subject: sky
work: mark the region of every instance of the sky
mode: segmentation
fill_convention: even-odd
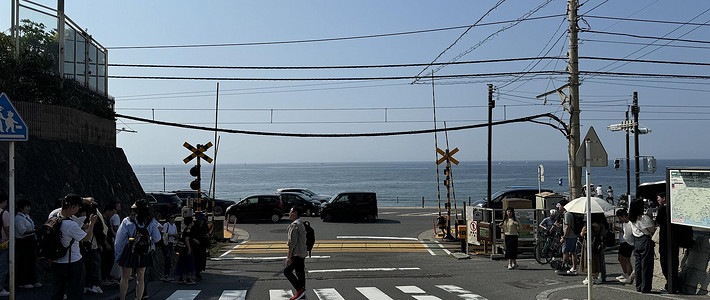
[[[566,0],[448,1],[98,1],[66,1],[65,13],[109,50],[109,64],[281,67],[310,66],[355,66],[440,63],[544,57],[565,57],[569,44]],[[414,80],[418,74],[442,76],[446,75],[566,71],[566,59],[541,59],[487,63],[449,64],[431,67],[263,70],[109,67],[109,75],[220,78],[216,80],[166,80],[110,78],[109,93],[116,99],[115,113],[168,122],[214,127],[217,86],[219,82],[218,128],[271,133],[340,134],[398,132],[433,129],[435,100],[437,128],[483,124],[487,122],[488,83],[495,85],[493,122],[551,113],[569,124],[569,116],[555,93],[542,99],[536,96],[566,84],[567,75],[445,78]],[[620,62],[580,58],[580,71],[709,76],[710,3],[702,0],[672,1],[617,1],[587,0],[580,9],[579,55],[585,57],[644,60],[655,62]],[[663,159],[704,158],[710,143],[706,129],[710,122],[708,78],[613,77],[607,74],[585,74],[580,87],[581,135],[594,127],[610,159],[625,157],[625,134],[606,130],[608,125],[622,122],[634,92],[638,92],[641,125],[653,131],[640,137],[640,154]],[[219,133],[218,163],[280,163],[429,161],[435,158],[435,148],[460,148],[453,158],[462,161],[481,161],[487,158],[487,131],[486,127],[437,134],[433,133],[351,138],[286,137]],[[124,150],[131,164],[180,164],[190,152],[181,145],[215,143],[215,132],[155,125],[118,117],[116,127],[130,130],[117,133],[117,146]],[[493,127],[492,160],[567,160],[567,139],[556,128],[526,121]],[[318,78],[379,78],[383,77],[409,77],[397,80],[272,80]],[[135,47],[259,43],[216,47]],[[0,5],[0,16],[9,16],[10,0]],[[9,28],[8,18],[0,17],[0,28]],[[41,4],[56,8],[56,1],[37,1]],[[316,42],[266,43],[329,39]],[[255,78],[271,80],[227,80],[231,78]],[[690,64],[662,64],[658,62],[694,62]],[[553,120],[543,118],[537,121],[559,125]]]

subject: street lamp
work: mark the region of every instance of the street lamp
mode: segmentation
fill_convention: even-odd
[[[612,124],[606,127],[609,131],[626,131],[626,163],[627,189],[626,194],[628,198],[630,195],[630,164],[629,135],[630,133],[647,134],[653,131],[649,128],[641,127],[636,126],[639,125],[630,119],[628,115],[629,111],[627,109],[626,114],[626,120],[619,124]],[[636,139],[635,148],[638,149],[638,143]]]

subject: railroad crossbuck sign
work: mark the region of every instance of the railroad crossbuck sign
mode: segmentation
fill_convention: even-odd
[[[14,107],[5,93],[1,93],[0,96],[0,141],[28,141],[28,133],[26,125]]]
[[[449,152],[447,148],[446,152],[438,148],[436,150],[442,157],[437,161],[437,165],[438,165],[447,160],[447,158],[453,163],[457,165],[460,163],[455,159],[452,156],[459,151],[458,147]]]
[[[193,147],[193,146],[186,142],[182,145],[192,152],[192,153],[183,160],[185,164],[186,163],[190,162],[193,158],[199,157],[210,163],[214,160],[213,159],[206,155],[204,152],[212,146],[212,142],[209,142],[205,145],[198,145],[198,148]]]

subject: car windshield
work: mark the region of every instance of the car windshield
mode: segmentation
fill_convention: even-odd
[[[491,197],[493,199],[495,199],[499,197],[507,191],[505,190],[501,190],[499,191],[498,191],[492,194]],[[484,198],[484,200],[487,200],[487,198]]]

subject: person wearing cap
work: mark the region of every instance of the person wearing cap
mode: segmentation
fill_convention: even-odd
[[[89,219],[88,226],[82,229],[76,221],[69,221],[79,210],[82,203],[82,199],[79,195],[73,194],[68,194],[64,199],[61,207],[57,215],[67,222],[62,221],[60,229],[62,245],[69,248],[66,255],[58,259],[52,261],[52,272],[54,276],[53,292],[51,298],[53,300],[63,300],[66,293],[67,299],[83,299],[84,295],[84,287],[85,271],[82,260],[79,244],[80,242],[89,241],[93,235],[93,230],[97,217],[96,215],[92,215]]]
[[[562,200],[557,206],[560,214],[562,214],[563,224],[563,234],[561,238],[563,258],[563,262],[569,262],[571,258],[571,268],[565,273],[568,275],[577,275],[578,273],[577,266],[578,258],[576,249],[577,237],[573,230],[574,222],[574,217],[572,213],[567,212],[564,206],[567,202]]]

